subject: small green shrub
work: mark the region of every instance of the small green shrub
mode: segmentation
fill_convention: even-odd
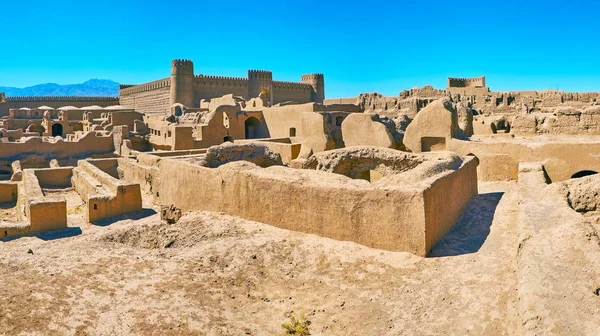
[[[291,320],[287,323],[282,324],[282,328],[285,329],[287,335],[307,336],[310,335],[310,330],[309,332],[308,326],[312,323],[306,319],[304,313],[302,313],[298,319],[294,314],[290,314],[289,318]]]

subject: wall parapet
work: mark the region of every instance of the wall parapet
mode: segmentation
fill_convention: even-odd
[[[201,75],[197,75],[196,78],[198,80],[202,79],[219,80],[240,80],[247,81],[247,78],[237,77],[216,76],[205,75],[199,74]]]
[[[159,80],[143,84],[124,88],[120,88],[120,95],[127,95],[137,93],[170,87],[171,86],[171,82],[170,78],[167,78]]]
[[[480,76],[482,77],[470,78],[448,78],[448,86],[449,88],[458,87],[468,87],[480,85],[479,86],[485,87],[485,76]]]
[[[208,76],[200,75],[196,77],[196,85],[203,86],[209,86],[218,87],[216,86],[225,87],[248,87],[248,80],[244,78],[229,77],[213,76]]]
[[[309,91],[313,89],[312,85],[304,83],[291,82],[279,81],[273,81],[272,85],[274,89],[283,90],[305,91],[303,90]]]

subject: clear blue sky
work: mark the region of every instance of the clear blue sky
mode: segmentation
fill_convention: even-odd
[[[62,84],[79,83],[91,78],[100,78],[135,84],[168,77],[171,59],[184,58],[193,60],[197,74],[245,77],[247,69],[263,69],[273,71],[275,80],[298,81],[302,74],[319,72],[325,74],[327,98],[351,97],[363,92],[377,92],[387,95],[397,95],[401,90],[428,84],[445,89],[446,77],[471,77],[486,75],[488,85],[493,91],[558,88],[567,91],[600,91],[600,1],[513,0],[493,1],[450,0],[426,1],[327,1],[323,0],[281,1],[192,1],[122,0],[86,1],[8,0],[1,3],[0,86],[26,86],[49,82]]]

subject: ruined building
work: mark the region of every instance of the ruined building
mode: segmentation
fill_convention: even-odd
[[[486,87],[486,81],[485,76],[474,78],[448,78],[447,83],[447,91],[451,94],[459,94],[464,96],[471,95],[479,95],[486,94],[490,92],[489,88]]]

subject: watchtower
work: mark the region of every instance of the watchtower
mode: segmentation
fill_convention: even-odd
[[[273,89],[272,85],[273,83],[272,76],[272,72],[268,71],[258,70],[248,70],[248,99],[258,97],[261,91],[265,90],[269,92],[269,101],[273,102],[272,101]]]
[[[305,84],[309,84],[313,87],[313,91],[311,94],[311,102],[323,103],[325,97],[324,86],[325,88],[324,81],[324,74],[309,74],[307,75],[302,75],[301,82]]]
[[[194,89],[193,85],[194,81],[194,71],[193,62],[189,60],[172,60],[171,76],[170,97],[170,107],[174,104],[179,103],[189,107],[194,107]]]

